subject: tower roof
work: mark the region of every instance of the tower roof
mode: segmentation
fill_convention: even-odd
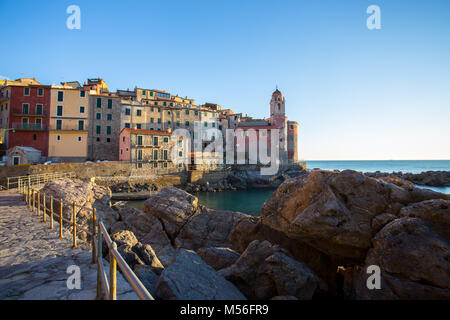
[[[278,88],[273,92],[272,97],[272,98],[276,98],[281,97],[279,98],[284,98],[284,97],[281,91],[278,90]]]

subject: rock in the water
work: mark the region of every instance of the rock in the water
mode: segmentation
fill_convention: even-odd
[[[202,248],[197,250],[197,254],[201,257],[201,259],[216,270],[219,270],[228,267],[234,263],[239,258],[240,254],[237,252],[229,248],[215,247],[210,247],[208,248]]]
[[[289,257],[283,249],[266,241],[261,242],[255,239],[248,247],[234,264],[227,268],[221,270],[218,272],[235,284],[248,298],[255,299],[269,299],[275,296],[294,296],[299,299],[311,299],[318,285],[318,280],[315,274],[304,264]]]
[[[218,274],[213,268],[208,265],[193,251],[182,249],[178,249],[173,262],[163,271],[156,285],[156,296],[162,299],[203,300],[243,300],[247,298],[231,283]]]

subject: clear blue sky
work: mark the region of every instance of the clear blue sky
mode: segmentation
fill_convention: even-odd
[[[285,94],[288,118],[299,122],[299,157],[306,160],[349,159],[450,159],[450,1],[350,0],[272,1],[215,0],[201,1],[0,1],[1,40],[0,53],[0,75],[14,79],[20,77],[34,77],[47,84],[73,80],[84,81],[89,77],[103,77],[112,90],[139,87],[156,88],[194,98],[198,103],[213,102],[256,117],[268,116],[270,96],[276,85]],[[81,30],[67,30],[66,25],[66,9],[71,3],[81,7]],[[375,4],[381,8],[381,30],[367,30],[367,6]]]

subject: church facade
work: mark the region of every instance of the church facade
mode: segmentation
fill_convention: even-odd
[[[251,129],[255,130],[257,133],[257,140],[258,142],[261,135],[261,130],[267,130],[267,140],[268,150],[270,150],[272,144],[270,131],[275,129],[279,130],[279,158],[281,164],[290,164],[298,162],[298,123],[287,119],[285,107],[286,102],[283,93],[277,89],[273,93],[270,102],[270,117],[267,119],[242,118],[238,125],[233,129],[236,131],[240,130],[247,131]],[[248,159],[248,135],[247,133],[246,148],[246,159]]]

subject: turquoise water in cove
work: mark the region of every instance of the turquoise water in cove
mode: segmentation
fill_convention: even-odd
[[[415,173],[419,173],[425,171],[450,171],[450,160],[433,160],[411,161],[402,161],[307,161],[307,169],[318,168],[328,170],[343,170],[350,169],[363,172],[373,172],[378,171],[391,173],[400,171],[404,173],[408,172]],[[220,210],[226,210],[243,212],[251,215],[258,216],[265,201],[270,198],[275,189],[254,189],[252,190],[222,191],[223,192],[204,192],[195,194],[199,199],[199,203],[213,209]],[[450,194],[450,187],[439,187],[417,186],[423,188],[427,188],[439,192]],[[141,209],[144,201],[129,201],[127,204]]]

